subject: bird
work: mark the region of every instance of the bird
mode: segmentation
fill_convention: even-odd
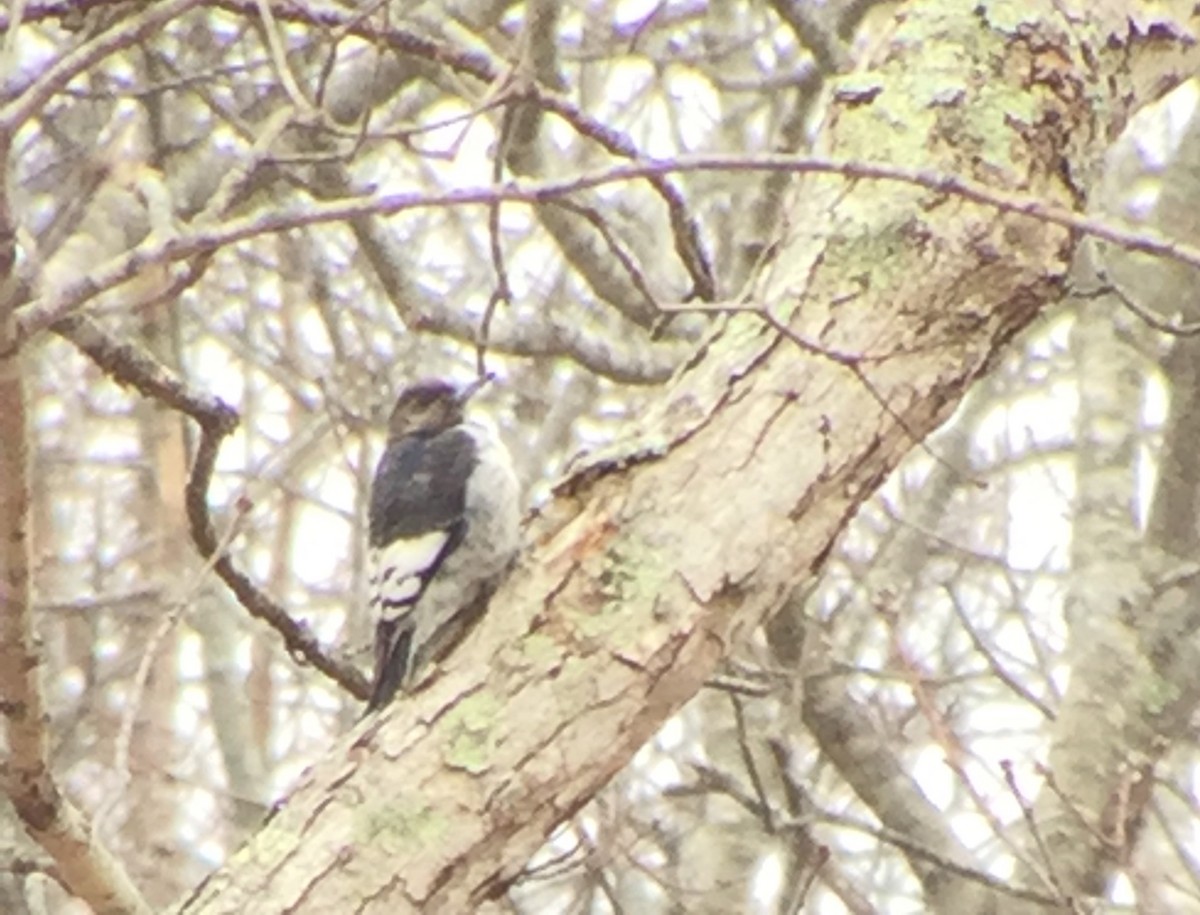
[[[520,486],[511,455],[492,424],[482,417],[467,417],[467,403],[489,379],[489,375],[461,387],[443,379],[421,379],[402,390],[389,417],[387,441],[372,480],[368,509],[369,605],[375,625],[373,682],[365,713],[370,714],[388,705],[400,690],[410,691],[426,666],[448,652],[480,616],[489,597],[514,562],[519,548]]]

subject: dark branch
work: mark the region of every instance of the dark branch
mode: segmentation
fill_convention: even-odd
[[[53,329],[85,353],[111,378],[190,417],[198,424],[201,433],[186,491],[186,508],[192,540],[203,559],[212,563],[213,570],[251,615],[263,621],[280,635],[289,652],[298,660],[311,664],[356,698],[365,699],[368,689],[366,680],[350,662],[330,656],[304,623],[296,621],[233,563],[215,531],[208,503],[208,492],[221,442],[239,425],[238,412],[212,395],[196,390],[145,351],[129,343],[114,339],[96,322],[85,316],[73,315],[58,322]]]

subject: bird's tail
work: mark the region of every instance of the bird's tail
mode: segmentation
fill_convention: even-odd
[[[380,620],[377,625],[375,669],[371,692],[364,714],[369,714],[379,710],[391,702],[403,683],[409,667],[414,629],[409,619],[403,618],[398,620]]]
[[[377,624],[375,670],[371,693],[364,711],[364,717],[388,705],[399,691],[413,686],[409,680],[419,676],[426,667],[448,654],[471,630],[480,620],[495,589],[496,582],[488,582],[469,602],[441,624],[422,644],[414,645],[414,622],[408,615],[396,620],[380,620]]]

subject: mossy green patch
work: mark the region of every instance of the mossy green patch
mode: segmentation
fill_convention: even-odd
[[[373,845],[395,854],[407,854],[420,848],[438,844],[447,833],[448,824],[443,817],[428,806],[389,800],[385,803],[365,803],[359,809],[354,820],[355,842]]]
[[[611,549],[589,562],[588,574],[599,584],[599,602],[590,604],[587,608],[564,608],[563,619],[574,628],[577,639],[585,642],[593,640],[617,645],[635,642],[648,617],[643,611],[654,606],[669,581],[671,571],[659,562],[660,551],[633,540]]]
[[[448,712],[445,721],[448,740],[443,756],[446,763],[453,767],[477,774],[485,771],[490,765],[496,739],[495,728],[502,705],[491,693],[482,692],[466,697]]]
[[[1142,678],[1139,698],[1142,708],[1151,715],[1155,716],[1163,714],[1168,707],[1179,701],[1181,693],[1179,685],[1153,671],[1147,671],[1146,675]]]
[[[558,643],[552,638],[539,632],[536,632],[526,637],[520,644],[520,651],[525,660],[532,665],[540,667],[552,664],[558,660],[560,655],[560,649]]]

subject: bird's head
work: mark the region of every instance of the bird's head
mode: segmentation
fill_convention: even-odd
[[[398,438],[417,433],[434,434],[463,422],[466,402],[489,380],[486,375],[462,388],[442,379],[429,379],[418,381],[407,387],[401,392],[391,413],[388,429],[390,438]]]

